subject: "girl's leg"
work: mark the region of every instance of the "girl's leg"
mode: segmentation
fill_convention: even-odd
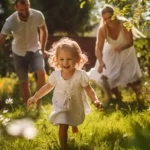
[[[68,131],[69,125],[64,124],[60,124],[59,127],[59,140],[61,148],[61,150],[67,150],[67,146],[68,136]]]
[[[78,133],[78,127],[77,126],[73,127],[75,126],[72,126],[72,133]]]

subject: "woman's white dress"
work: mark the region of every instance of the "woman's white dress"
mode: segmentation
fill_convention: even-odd
[[[54,71],[50,76],[49,79],[49,83],[55,87],[52,100],[53,105],[51,114],[50,115],[50,121],[54,124],[56,125],[61,124],[67,124],[72,126],[76,126],[83,123],[85,116],[85,114],[87,114],[91,112],[91,110],[88,101],[87,96],[83,88],[89,85],[89,78],[86,72],[82,70],[76,70],[71,78],[65,81],[61,75],[61,70],[58,71]]]
[[[101,85],[102,82],[101,77],[102,75],[106,75],[108,77],[108,81],[110,88],[114,88],[120,86],[125,86],[129,83],[135,82],[136,81],[140,79],[142,75],[141,72],[139,64],[137,59],[135,50],[134,46],[133,46],[118,53],[113,50],[113,47],[116,47],[121,45],[125,45],[127,41],[125,36],[124,34],[123,27],[120,31],[120,32],[117,39],[115,40],[112,39],[107,35],[106,41],[103,48],[103,60],[105,64],[106,68],[104,68],[102,73],[101,74],[97,71],[99,66],[99,63],[97,59],[95,66],[95,67],[91,69],[88,73],[89,77],[93,80],[99,85]]]

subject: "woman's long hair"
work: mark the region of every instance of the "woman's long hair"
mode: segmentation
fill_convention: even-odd
[[[99,24],[100,27],[104,26],[104,21],[102,16],[106,13],[110,13],[114,16],[112,17],[115,17],[119,20],[123,22],[128,22],[130,25],[130,20],[123,16],[119,16],[117,15],[116,17],[115,13],[115,9],[110,5],[106,4],[106,6],[105,4],[101,12],[101,16],[100,25]],[[140,38],[146,38],[146,36],[133,25],[132,24],[131,29],[133,34],[133,38],[135,39]]]

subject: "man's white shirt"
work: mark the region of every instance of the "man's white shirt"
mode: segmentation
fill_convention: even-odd
[[[35,52],[40,49],[41,49],[41,45],[39,39],[39,37],[38,28],[45,24],[45,19],[43,15],[40,11],[33,9],[30,8],[29,11],[29,17],[27,21],[25,22],[20,20],[19,16],[17,11],[13,13],[10,17],[7,18],[2,29],[1,33],[5,35],[13,34],[12,49],[13,53],[14,53],[21,56],[25,56],[26,52],[29,51]]]

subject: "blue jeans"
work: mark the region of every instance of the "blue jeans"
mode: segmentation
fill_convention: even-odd
[[[15,69],[20,82],[26,81],[28,78],[28,73],[30,69],[31,66],[32,71],[35,72],[39,70],[44,70],[45,66],[45,64],[43,56],[41,52],[41,50],[37,50],[39,51],[34,52],[36,53],[28,51],[25,56],[20,56],[16,54],[13,53],[13,59],[14,67]]]

